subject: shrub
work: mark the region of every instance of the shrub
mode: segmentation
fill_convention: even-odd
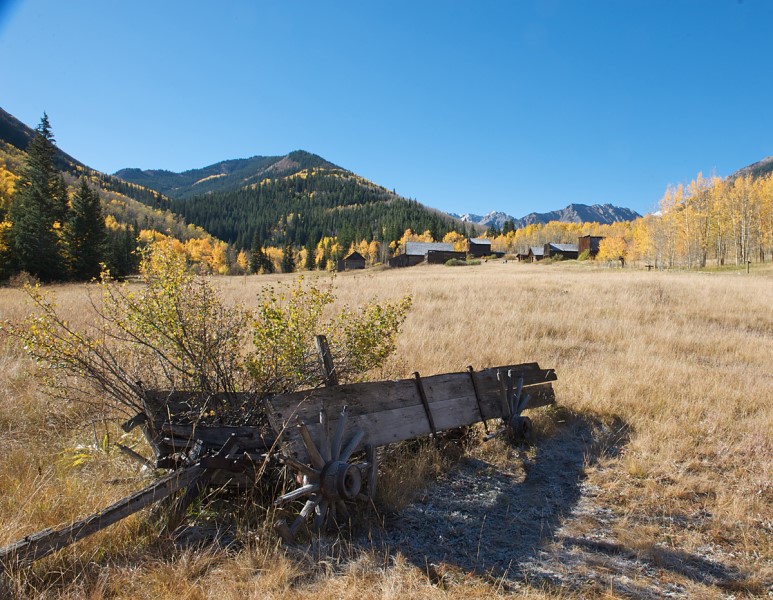
[[[578,261],[585,261],[590,259],[591,257],[590,250],[584,250],[583,252],[578,255]]]
[[[455,259],[450,259],[444,263],[446,267],[447,266],[469,266],[480,265],[481,261],[477,259],[468,259],[467,260]]]
[[[190,272],[183,257],[167,244],[158,242],[142,253],[140,287],[113,282],[106,272],[98,286],[101,298],[91,297],[94,325],[77,330],[58,314],[54,300],[38,286],[25,287],[37,310],[21,324],[4,323],[4,328],[22,341],[27,352],[37,360],[47,386],[56,396],[71,401],[98,404],[109,413],[132,416],[144,407],[142,401],[145,389],[200,392],[202,406],[192,406],[191,414],[203,414],[210,396],[250,392],[257,400],[266,395],[322,384],[313,338],[320,332],[328,335],[336,369],[342,382],[367,378],[370,372],[382,368],[395,348],[395,340],[412,302],[409,296],[393,303],[369,303],[358,309],[345,308],[330,317],[324,317],[325,308],[335,300],[331,291],[304,285],[301,278],[288,290],[266,290],[256,311],[239,306],[228,306],[208,278]],[[240,418],[229,412],[228,418]]]

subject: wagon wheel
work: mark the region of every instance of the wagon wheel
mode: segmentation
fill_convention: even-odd
[[[496,375],[499,382],[501,401],[506,410],[503,416],[504,430],[507,436],[512,442],[519,443],[524,442],[533,443],[533,426],[531,418],[520,415],[530,401],[530,396],[523,393],[523,375],[519,373],[516,380],[512,370],[508,370],[506,376],[503,371],[499,370]]]
[[[374,446],[366,446],[366,463],[349,463],[349,459],[358,448],[364,436],[363,430],[356,428],[345,447],[343,443],[347,419],[347,412],[345,406],[338,421],[334,437],[330,441],[327,416],[324,410],[319,413],[323,439],[318,449],[305,424],[299,418],[297,425],[309,458],[309,464],[301,462],[288,455],[280,455],[279,460],[302,474],[302,486],[277,498],[273,505],[279,506],[292,500],[307,498],[306,502],[299,514],[290,526],[281,518],[274,527],[286,541],[292,542],[299,528],[310,515],[314,512],[313,525],[318,530],[336,525],[338,515],[346,519],[350,516],[345,503],[357,499],[368,499],[374,495],[377,482],[377,464]],[[363,470],[368,478],[363,482]],[[366,494],[362,493],[364,482]]]

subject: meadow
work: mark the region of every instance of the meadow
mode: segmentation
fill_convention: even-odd
[[[152,510],[142,513],[31,566],[2,574],[0,597],[86,598],[331,598],[546,597],[761,597],[773,592],[773,312],[773,266],[715,272],[664,272],[602,267],[573,261],[548,265],[492,261],[473,267],[431,266],[338,274],[332,281],[338,303],[356,305],[370,299],[397,299],[407,292],[414,298],[391,370],[398,377],[534,361],[557,371],[557,407],[534,411],[536,446],[519,451],[500,441],[470,443],[465,458],[443,456],[428,446],[411,454],[412,468],[382,474],[383,487],[399,479],[413,496],[381,499],[388,517],[343,537],[294,548],[283,547],[265,526],[237,525],[233,547],[188,546],[158,537]],[[0,333],[0,545],[87,514],[144,485],[136,465],[109,446],[120,434],[114,425],[90,419],[82,407],[50,400],[17,340]],[[439,539],[423,561],[419,545],[403,547],[389,532],[408,525],[420,506],[426,527],[449,520],[427,509],[454,489],[475,499],[477,481],[506,490],[521,507],[510,523],[482,500],[479,513],[470,515],[478,548],[452,548]],[[215,278],[227,299],[250,306],[263,286],[296,280],[290,275]],[[63,313],[76,324],[88,318],[85,285],[53,286]],[[0,289],[0,320],[21,320],[31,309],[22,290],[5,288]],[[503,570],[488,545],[493,539],[510,558]],[[420,531],[414,537],[432,545],[431,532]],[[372,542],[381,523],[387,531],[380,543]]]

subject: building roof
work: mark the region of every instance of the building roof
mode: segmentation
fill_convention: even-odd
[[[544,255],[544,248],[541,246],[537,246],[535,247],[530,247],[530,251],[529,253],[536,256],[537,255]]]
[[[550,248],[560,252],[578,252],[578,244],[559,244],[550,243]]]
[[[354,251],[343,259],[346,261],[349,260],[365,260],[365,259],[359,252],[355,251]]]
[[[469,241],[474,244],[481,245],[491,245],[491,240],[487,238],[470,238]]]
[[[430,250],[439,251],[454,251],[454,247],[453,243],[438,243],[416,242],[406,242],[404,255],[425,256]]]

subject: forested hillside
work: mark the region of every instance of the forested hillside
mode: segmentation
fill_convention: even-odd
[[[318,244],[323,237],[337,237],[339,245],[345,249],[355,242],[375,240],[388,243],[399,239],[407,228],[417,231],[429,231],[437,240],[453,229],[465,233],[464,224],[440,212],[431,210],[415,201],[406,199],[342,169],[322,169],[314,168],[284,178],[265,180],[260,183],[239,189],[172,201],[172,210],[216,236],[242,249],[250,247],[256,237],[264,244],[283,245],[288,243],[298,247]]]
[[[120,277],[134,272],[137,266],[137,247],[161,236],[171,236],[194,263],[200,263],[209,270],[228,272],[228,263],[236,263],[237,257],[223,242],[216,240],[201,228],[188,225],[164,207],[169,205],[168,199],[154,191],[90,169],[57,148],[51,127],[45,115],[37,129],[33,131],[0,108],[0,247],[0,281],[21,272],[28,273],[45,281],[86,280],[99,275],[102,264],[106,265],[113,276]]]

